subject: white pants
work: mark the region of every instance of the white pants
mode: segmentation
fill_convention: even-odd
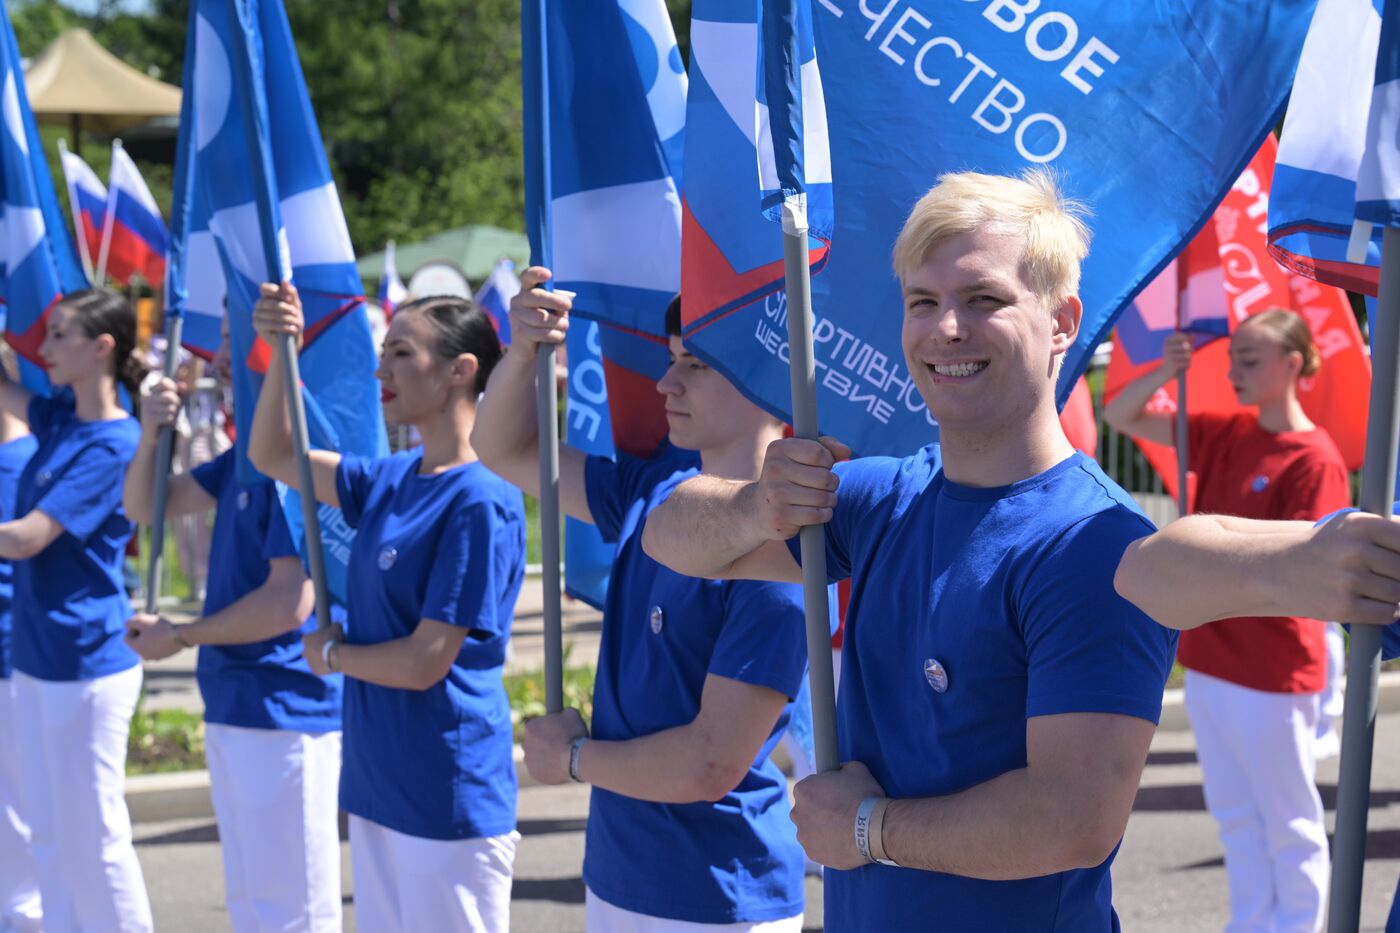
[[[295,731],[243,728],[213,723],[206,725],[206,753],[224,863],[226,902],[231,924],[237,933],[269,931],[339,933],[342,917],[338,805],[341,740],[339,731],[316,735]]]
[[[1330,734],[1341,720],[1344,703],[1342,685],[1345,663],[1345,642],[1342,627],[1336,623],[1326,623],[1327,665],[1327,681],[1319,700],[1319,717],[1316,731],[1319,738]]]
[[[30,847],[30,833],[22,794],[21,757],[15,738],[21,713],[16,707],[13,680],[0,678],[0,932],[41,930],[41,905],[36,869]]]
[[[591,889],[586,889],[585,926],[587,933],[721,933],[801,933],[804,914],[772,921],[709,924],[655,917],[626,910],[611,904],[596,896]]]
[[[1315,933],[1323,928],[1330,867],[1322,804],[1316,788],[1313,751],[1318,713],[1318,695],[1260,692],[1189,670],[1185,679],[1185,706],[1195,734],[1207,806],[1217,822],[1224,851],[1232,915],[1226,933]]]
[[[133,933],[152,930],[151,914],[140,866],[133,846],[131,822],[124,798],[125,766],[129,729],[142,684],[142,669],[138,667],[89,681],[49,682],[14,673],[17,702],[20,708],[18,735],[23,764],[24,797],[29,810],[33,849],[43,904],[45,930],[49,933]]]
[[[351,814],[349,818],[351,856],[357,929],[378,933],[419,933],[423,931],[455,931],[477,933],[508,933],[509,909],[513,864],[519,836],[517,832],[495,837],[459,840],[438,840],[407,835]]]

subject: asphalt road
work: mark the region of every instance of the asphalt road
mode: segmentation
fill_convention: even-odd
[[[1115,902],[1125,930],[1152,933],[1223,930],[1228,910],[1224,871],[1213,822],[1205,810],[1190,732],[1158,732],[1125,839],[1114,868]],[[524,837],[517,857],[512,929],[534,933],[567,933],[582,930],[583,890],[580,873],[587,802],[586,788],[571,787],[523,789],[520,800],[520,829]],[[138,852],[147,876],[158,930],[175,931],[228,931],[222,908],[222,881],[216,830],[211,820],[138,825]],[[1382,716],[1378,728],[1362,930],[1381,932],[1400,870],[1400,714]],[[1318,779],[1330,815],[1335,804],[1336,758],[1321,765]],[[807,929],[821,930],[821,882],[809,877]],[[348,851],[344,854],[346,930],[355,929]]]

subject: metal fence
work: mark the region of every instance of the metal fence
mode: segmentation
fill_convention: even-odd
[[[1107,344],[1095,354],[1086,375],[1090,386],[1098,432],[1098,446],[1096,459],[1106,474],[1134,497],[1152,522],[1160,527],[1177,518],[1179,513],[1175,500],[1165,491],[1162,481],[1130,436],[1119,433],[1103,420],[1102,388],[1108,360]]]

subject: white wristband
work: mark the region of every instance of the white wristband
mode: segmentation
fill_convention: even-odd
[[[334,671],[330,658],[331,652],[336,644],[335,639],[330,639],[323,643],[321,652],[324,665],[328,671]]]
[[[864,799],[858,806],[854,826],[854,833],[855,843],[860,855],[868,862],[876,861],[871,851],[870,840],[871,815],[881,798],[873,796]]]
[[[568,764],[568,776],[573,782],[580,783],[584,783],[579,773],[579,766],[581,750],[583,746],[588,740],[588,736],[581,736],[573,740],[570,746]]]

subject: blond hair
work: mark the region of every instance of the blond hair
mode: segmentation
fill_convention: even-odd
[[[1022,274],[1034,293],[1049,308],[1078,293],[1081,263],[1089,252],[1090,231],[1084,219],[1089,214],[1084,205],[1063,196],[1053,176],[1045,169],[1029,169],[1018,178],[969,172],[945,174],[913,207],[896,242],[893,255],[894,270],[902,284],[910,278],[938,245],[950,238],[992,223],[1022,230],[1025,245],[1021,263]]]
[[[1292,311],[1280,308],[1272,308],[1248,317],[1239,327],[1256,326],[1266,329],[1270,335],[1281,347],[1285,353],[1296,352],[1302,356],[1302,366],[1299,373],[1299,377],[1310,377],[1318,372],[1322,362],[1320,352],[1314,341],[1310,328],[1301,316]]]

